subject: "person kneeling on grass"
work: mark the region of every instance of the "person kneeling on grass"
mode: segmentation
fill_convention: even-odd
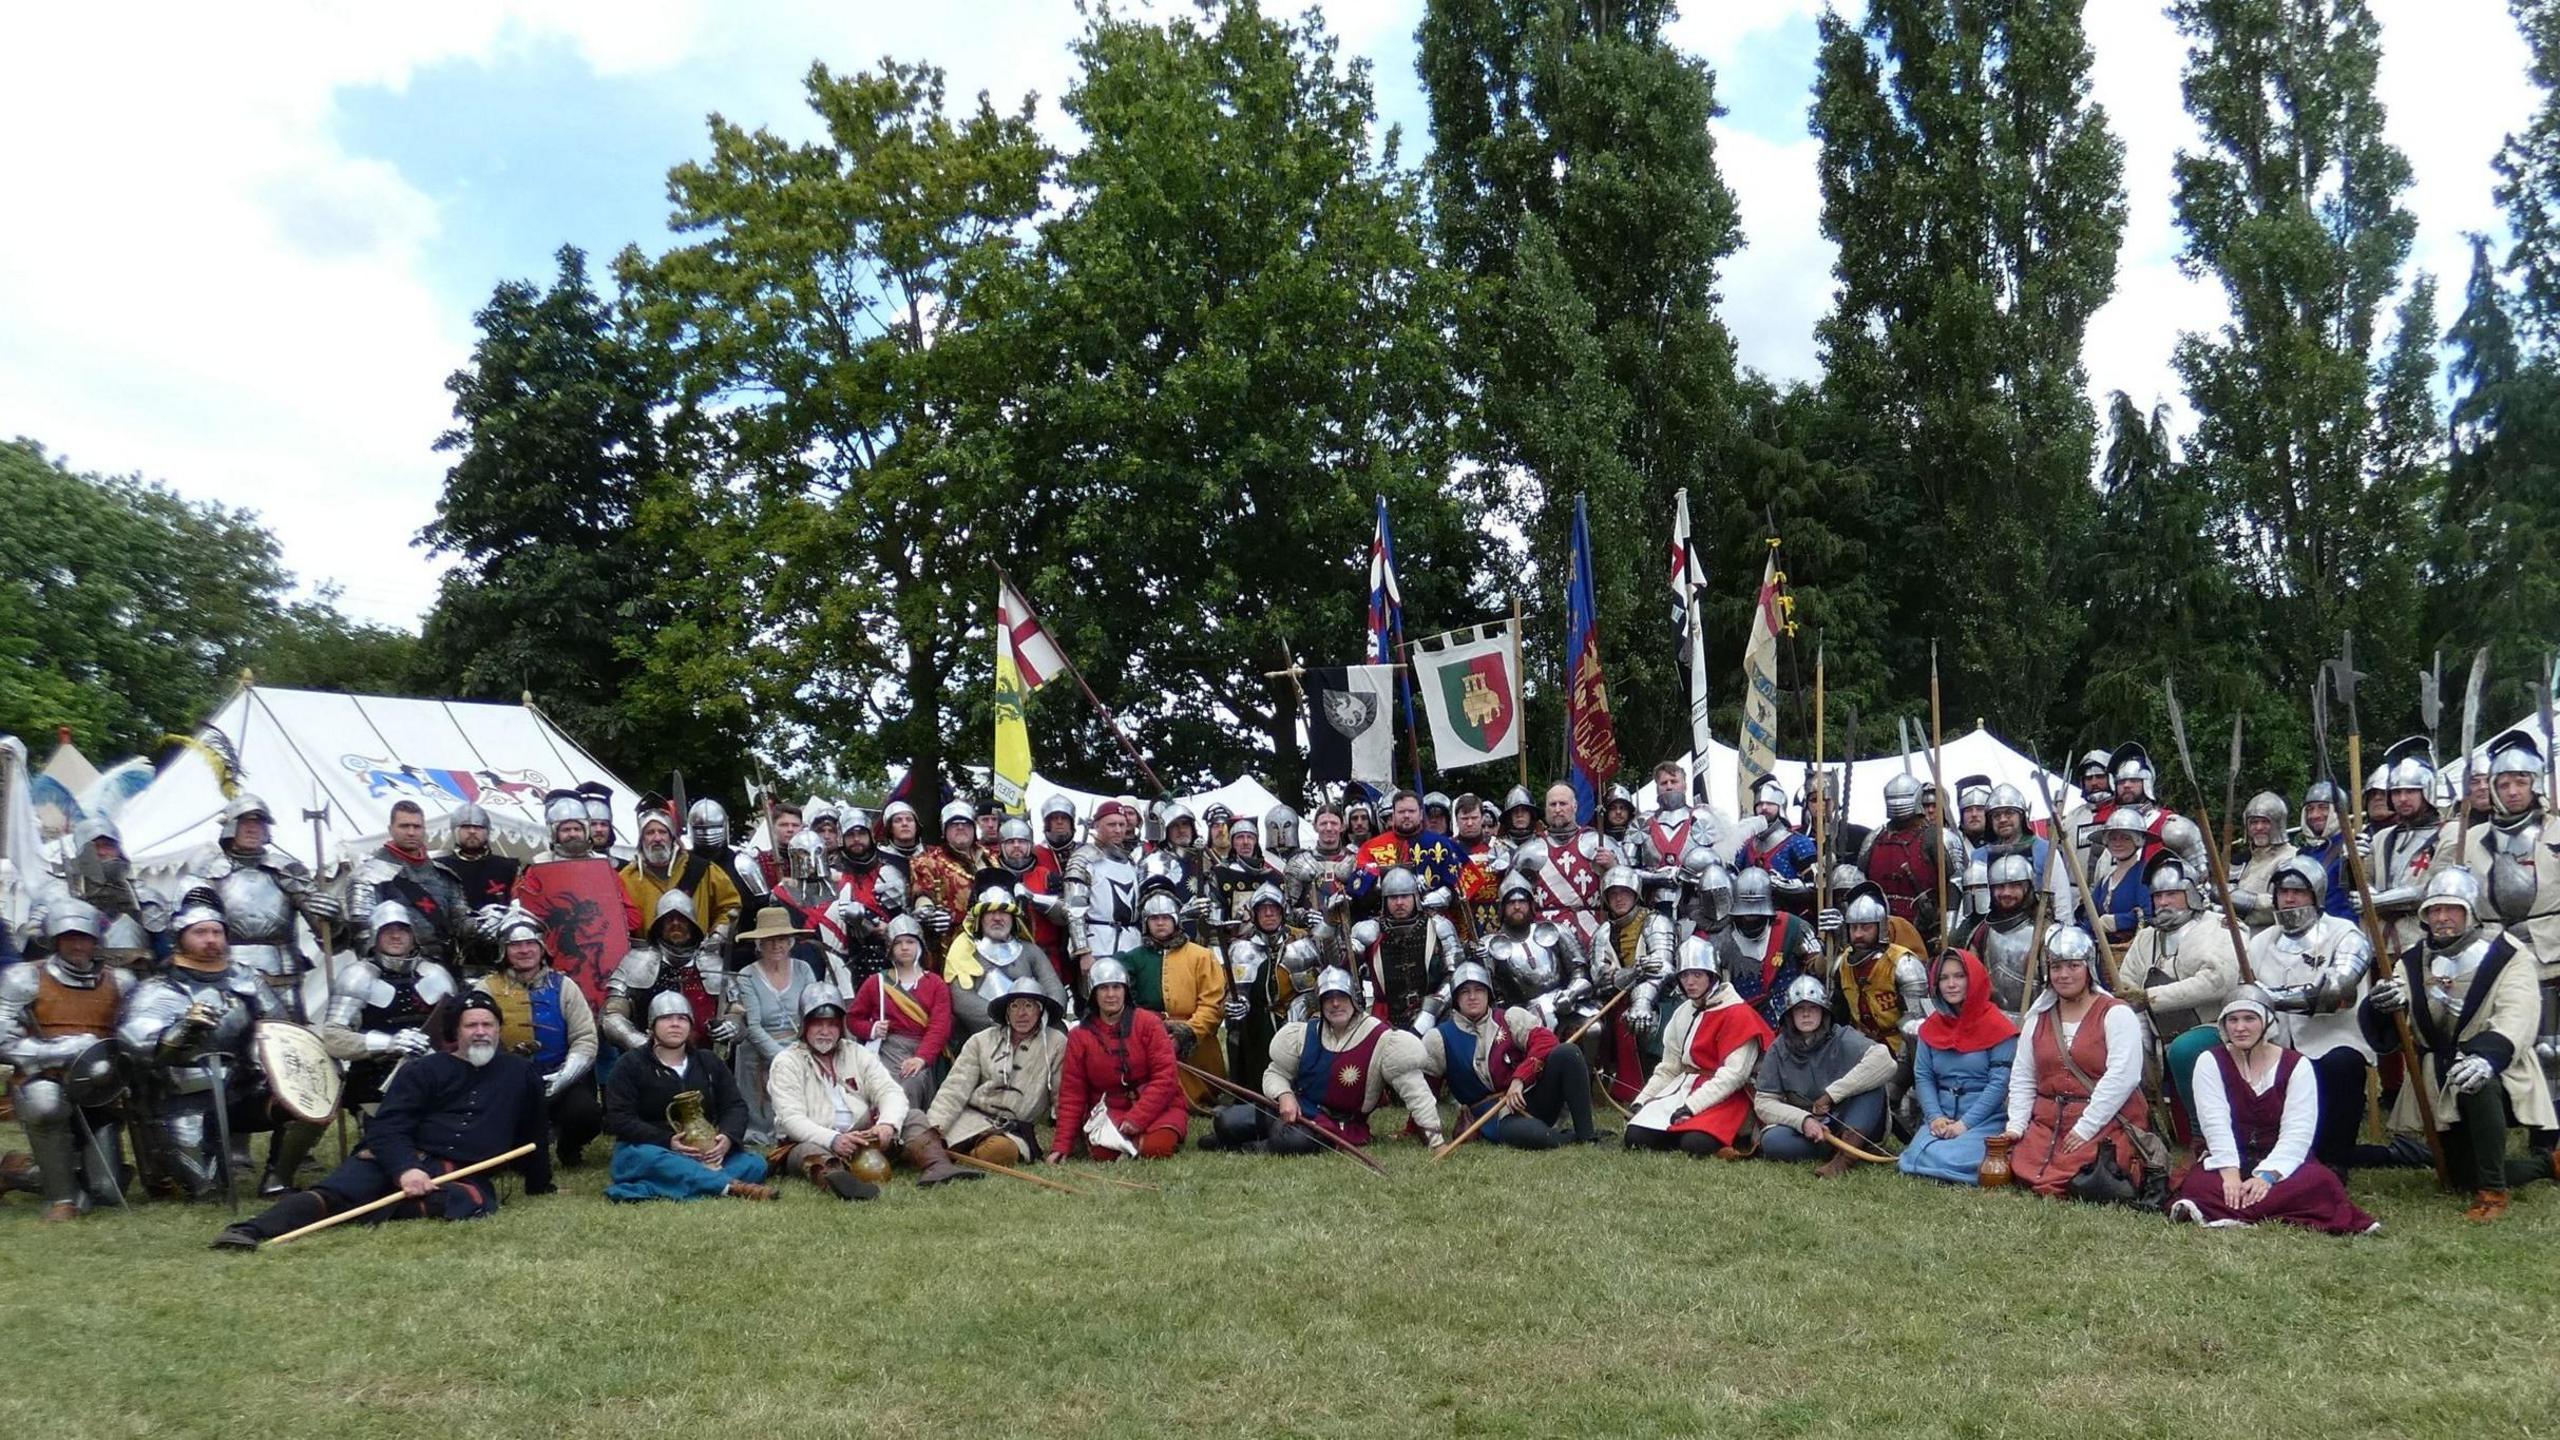
[[[213,1242],[214,1248],[246,1250],[335,1214],[396,1193],[407,1198],[367,1218],[385,1220],[434,1217],[457,1221],[487,1215],[499,1208],[494,1175],[487,1172],[439,1186],[434,1178],[532,1143],[532,1151],[514,1163],[529,1196],[553,1192],[548,1111],[542,1074],[530,1062],[500,1049],[501,1016],[495,1001],[477,991],[443,1001],[422,1026],[436,1047],[407,1061],[390,1078],[377,1111],[365,1122],[362,1145],[314,1187],[288,1193],[252,1219],[227,1226]]]
[[[1923,1121],[1897,1162],[1904,1174],[1964,1185],[1977,1185],[1989,1136],[2003,1115],[2018,1036],[2017,1026],[1997,1005],[1987,967],[1969,950],[1948,950],[1936,961],[1932,1009],[1916,1031],[1913,1093]]]
[[[1091,1013],[1070,1032],[1060,1080],[1056,1132],[1046,1160],[1054,1164],[1069,1159],[1165,1158],[1173,1154],[1187,1133],[1187,1108],[1176,1065],[1173,1040],[1155,1018],[1129,1005],[1129,973],[1115,958],[1095,961],[1087,977]]]
[[[1453,972],[1451,1009],[1423,1037],[1426,1072],[1446,1078],[1451,1096],[1461,1105],[1460,1125],[1473,1123],[1489,1106],[1502,1111],[1478,1133],[1486,1141],[1519,1149],[1549,1150],[1568,1142],[1590,1145],[1605,1137],[1594,1128],[1591,1105],[1591,1070],[1581,1049],[1567,1046],[1526,1007],[1494,1008],[1491,975],[1482,964],[1462,961]],[[1573,1128],[1566,1130],[1555,1123],[1570,1114]]]
[[[1760,1152],[1769,1159],[1792,1161],[1822,1159],[1817,1176],[1836,1179],[1857,1161],[1830,1141],[1836,1131],[1844,1141],[1872,1150],[1884,1128],[1886,1088],[1898,1065],[1890,1049],[1856,1029],[1835,1022],[1828,987],[1819,977],[1799,976],[1784,993],[1783,1030],[1760,1060],[1753,1107],[1761,1127]]]
[[[753,1200],[773,1200],[778,1192],[762,1183],[768,1170],[764,1156],[743,1147],[749,1115],[730,1070],[708,1051],[693,1049],[694,1017],[691,1002],[680,990],[666,990],[651,999],[647,1016],[649,1045],[620,1059],[606,1085],[605,1128],[616,1142],[606,1195],[611,1200],[692,1199],[724,1195]],[[706,1126],[707,1138],[678,1133],[680,1096]]]
[[[1007,980],[987,995],[993,1024],[971,1036],[962,1047],[924,1116],[910,1116],[905,1131],[910,1143],[909,1160],[925,1172],[919,1183],[934,1184],[972,1172],[950,1160],[946,1151],[955,1149],[980,1161],[1011,1166],[1026,1163],[1042,1153],[1034,1126],[1054,1115],[1067,1038],[1051,1024],[1063,1014],[1059,999],[1031,975]]]
[[[2301,1054],[2270,1037],[2276,1012],[2256,985],[2241,985],[2221,1007],[2218,1027],[2223,1040],[2197,1060],[2187,1087],[2205,1157],[2184,1176],[2168,1209],[2169,1219],[2226,1228],[2278,1220],[2333,1234],[2374,1233],[2381,1224],[2351,1203],[2339,1178],[2310,1154],[2320,1118],[2317,1080]]]
[[[2558,1123],[2548,1080],[2532,1049],[2542,1013],[2535,954],[2520,943],[2521,927],[2492,937],[2479,925],[2480,882],[2470,870],[2446,867],[2428,879],[2419,908],[2425,939],[2405,952],[2393,979],[2374,986],[2356,1016],[2367,1041],[2384,1054],[2400,1048],[2396,1015],[2405,1010],[2421,1054],[2412,1058],[2391,1114],[2390,1129],[2403,1134],[2422,1130],[2416,1085],[2427,1085],[2452,1184],[2473,1196],[2464,1218],[2485,1224],[2505,1216],[2512,1187],[2538,1178],[2560,1178],[2560,1161],[2509,1158],[2509,1129],[2516,1125],[2546,1129]],[[2408,976],[2423,975],[2419,992],[2413,996]]]
[[[1220,1108],[1213,1123],[1212,1143],[1203,1147],[1297,1155],[1330,1148],[1315,1131],[1361,1146],[1371,1141],[1370,1120],[1391,1088],[1430,1147],[1444,1143],[1437,1106],[1424,1073],[1423,1043],[1410,1032],[1392,1027],[1360,1007],[1358,982],[1349,970],[1334,965],[1321,971],[1316,985],[1319,1017],[1285,1027],[1275,1034],[1260,1088],[1274,1108],[1240,1104]]]
[[[1637,1097],[1624,1144],[1628,1149],[1677,1150],[1699,1158],[1733,1147],[1750,1123],[1752,1110],[1749,1088],[1762,1055],[1773,1036],[1756,1008],[1742,999],[1723,979],[1714,941],[1694,935],[1682,941],[1674,975],[1684,998],[1663,1028],[1663,1058]]]
[[[867,1150],[888,1151],[910,1113],[904,1092],[886,1065],[866,1047],[844,1040],[846,1003],[833,982],[813,981],[801,990],[799,1039],[773,1058],[768,1078],[768,1097],[777,1134],[786,1148],[784,1165],[848,1202],[876,1198],[879,1187],[855,1175],[851,1164]]]

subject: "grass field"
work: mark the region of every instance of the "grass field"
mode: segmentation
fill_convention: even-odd
[[[1408,1142],[1379,1147],[1394,1176],[1384,1182],[1341,1160],[1194,1155],[1118,1172],[1164,1188],[1058,1196],[1000,1178],[922,1191],[904,1174],[879,1202],[845,1206],[795,1183],[782,1204],[607,1205],[598,1168],[566,1173],[565,1192],[466,1226],[351,1227],[255,1256],[207,1251],[221,1210],[160,1205],[44,1228],[27,1196],[0,1205],[0,1429],[10,1436],[1015,1435],[1695,1435],[2220,1436],[2545,1434],[2560,1422],[2560,1190],[2529,1186],[2504,1224],[2476,1229],[2417,1172],[2370,1176],[2355,1187],[2387,1233],[2351,1242],[2292,1232],[2202,1232],[2130,1213],[1934,1187],[1877,1169],[1819,1184],[1804,1169],[1597,1150],[1523,1155],[1474,1146],[1440,1166]]]

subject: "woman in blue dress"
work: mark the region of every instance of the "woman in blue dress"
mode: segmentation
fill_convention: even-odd
[[[1976,1184],[1989,1136],[2002,1132],[2011,1067],[2017,1049],[2018,1026],[1995,1004],[1986,967],[1968,950],[1943,952],[1933,971],[1933,1007],[1919,1027],[1913,1088],[1924,1122],[1899,1158],[1899,1168],[1906,1174],[1966,1185]]]

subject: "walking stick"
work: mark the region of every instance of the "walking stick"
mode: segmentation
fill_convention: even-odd
[[[1268,1097],[1182,1061],[1176,1061],[1178,1069],[1223,1092],[1246,1101],[1275,1115],[1279,1114],[1277,1105]],[[1328,1146],[1357,1161],[1383,1179],[1390,1173],[1360,1146],[1302,1118],[1298,1123]]]
[[[403,1191],[395,1192],[341,1213],[326,1217],[266,1242],[267,1247],[281,1245],[413,1198]],[[529,1141],[497,1156],[431,1178],[431,1186],[440,1187],[450,1182],[462,1180],[506,1164],[530,1154],[538,1147]]]
[[[982,1160],[963,1152],[946,1148],[946,1156],[953,1161],[976,1170],[1009,1177],[1065,1194],[1079,1195],[1083,1192],[1065,1184],[1047,1179],[1000,1163]]]
[[[2352,631],[2342,636],[2342,656],[2324,663],[2323,672],[2347,707],[2351,797],[2343,861],[2354,884],[2360,904],[2361,924],[2374,951],[2376,979],[2391,980],[2397,958],[2383,930],[2373,902],[2360,848],[2364,818],[2363,807],[2360,722],[2354,693],[2362,676],[2352,668]],[[2411,1085],[2439,1185],[2451,1189],[2451,1172],[2431,1095],[2422,1074],[2425,1058],[2418,1046],[2406,1007],[2394,1014],[2396,1038],[2405,1061],[2404,1084]]]

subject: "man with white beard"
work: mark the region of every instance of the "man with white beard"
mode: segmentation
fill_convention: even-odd
[[[491,997],[477,991],[441,1004],[426,1024],[435,1048],[401,1066],[388,1085],[380,1108],[364,1129],[364,1144],[314,1187],[285,1194],[258,1216],[223,1229],[213,1248],[251,1250],[271,1239],[394,1193],[406,1198],[369,1218],[384,1220],[420,1218],[469,1219],[493,1213],[499,1204],[494,1171],[438,1186],[435,1178],[530,1144],[530,1152],[514,1163],[528,1196],[552,1193],[548,1114],[542,1075],[528,1059],[501,1050],[501,1013]]]

